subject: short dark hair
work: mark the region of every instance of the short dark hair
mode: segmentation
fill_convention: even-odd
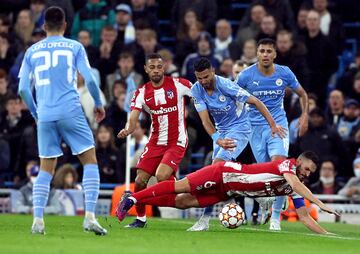
[[[151,54],[147,54],[146,57],[145,61],[147,64],[148,60],[153,59],[159,59],[163,60],[160,54],[156,53],[149,53]]]
[[[302,153],[301,153],[299,157],[302,157],[312,161],[316,166],[318,169],[320,162],[320,160],[318,156],[315,152],[311,151],[306,151]]]
[[[45,23],[49,30],[54,31],[59,31],[64,23],[65,21],[65,14],[61,7],[53,6],[46,9],[45,14]]]
[[[276,50],[276,44],[275,40],[274,40],[270,38],[262,38],[264,39],[260,39],[257,44],[257,48],[258,47],[261,45],[272,45]]]
[[[128,51],[124,51],[120,53],[118,57],[118,60],[123,59],[131,58],[134,62],[134,57],[132,53]]]
[[[197,72],[201,72],[207,69],[211,69],[212,67],[211,62],[209,61],[210,60],[204,57],[201,57],[201,58],[195,61],[194,64],[194,70]]]

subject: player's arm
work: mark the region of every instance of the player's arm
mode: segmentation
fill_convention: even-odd
[[[263,105],[265,104],[255,97],[251,95],[252,96],[249,96],[246,102],[255,106],[261,114],[262,114],[269,124],[272,131],[272,135],[278,134],[281,138],[285,138],[286,136],[286,130],[284,127],[276,125],[276,123],[271,115],[271,114],[267,108],[265,105]]]
[[[136,124],[139,118],[141,111],[136,109],[133,109],[130,114],[130,116],[127,123],[126,124],[125,128],[120,131],[117,136],[119,138],[124,138],[129,135],[133,133],[136,127]]]
[[[20,96],[27,106],[33,117],[36,121],[38,118],[37,113],[37,109],[32,93],[30,86],[31,76],[31,69],[27,59],[28,59],[27,54],[26,54],[23,60],[19,74],[20,81],[19,82],[19,88],[18,92]]]
[[[94,111],[96,122],[98,122],[102,121],[105,117],[105,111],[101,100],[99,84],[98,85],[94,76],[91,71],[91,68],[86,55],[85,49],[81,46],[78,53],[76,58],[76,62],[77,68],[84,79],[88,89],[95,102],[95,106]]]
[[[327,212],[331,214],[339,215],[336,211],[331,208],[327,206],[321,201],[313,195],[311,191],[303,184],[295,174],[289,173],[284,173],[283,175],[286,180],[292,188],[294,192],[307,199],[311,202],[314,203],[319,206],[322,210]]]
[[[234,140],[230,139],[222,139],[218,137],[220,136],[219,134],[216,130],[211,120],[207,109],[204,110],[197,113],[199,114],[199,115],[205,130],[206,130],[207,133],[212,137],[213,141],[223,148],[226,149],[231,149],[236,147]]]
[[[296,208],[296,211],[300,221],[308,228],[312,231],[319,234],[327,234],[328,232],[323,228],[312,218],[307,210],[306,206],[305,205],[298,208]]]
[[[293,90],[299,97],[302,113],[299,119],[298,123],[299,133],[299,137],[303,136],[307,131],[308,129],[308,113],[309,109],[308,96],[306,92],[303,88],[304,87],[300,86]]]

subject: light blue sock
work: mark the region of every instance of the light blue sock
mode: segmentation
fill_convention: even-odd
[[[206,207],[204,211],[204,215],[209,216],[211,216],[213,210],[213,206],[210,206]]]
[[[53,176],[49,173],[45,171],[41,170],[40,170],[36,179],[33,186],[33,201],[34,217],[41,218],[43,218],[44,210],[45,206],[47,205],[50,188],[50,183],[52,179]]]
[[[100,179],[98,165],[96,164],[86,164],[84,167],[83,179],[82,184],[84,189],[85,197],[85,211],[94,213],[95,211],[96,204],[98,199],[100,183]]]
[[[274,220],[280,220],[280,216],[281,210],[285,201],[285,199],[288,197],[286,196],[276,196],[276,198],[272,206],[272,212],[271,219]]]

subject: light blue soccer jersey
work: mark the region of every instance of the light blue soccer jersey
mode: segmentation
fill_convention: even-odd
[[[256,97],[263,102],[270,112],[275,121],[278,123],[286,121],[286,114],[284,109],[283,102],[286,87],[293,89],[297,89],[300,85],[293,72],[286,66],[275,64],[275,72],[270,76],[265,76],[258,70],[257,64],[253,64],[239,73],[236,82],[238,85],[248,91],[252,95]],[[252,125],[269,125],[266,120],[254,105],[250,105],[250,113],[249,117]]]
[[[86,81],[92,81],[87,83],[90,92],[94,98],[96,106],[102,106],[98,92],[98,85],[93,82],[94,80],[90,71],[90,67],[84,47],[79,42],[65,38],[61,36],[51,36],[31,46],[26,52],[19,75],[21,82],[19,88],[20,93],[27,89],[30,83],[25,80],[34,80],[36,92],[36,105],[34,105],[28,97],[24,96],[30,110],[34,117],[43,122],[52,121],[73,117],[82,114],[82,109],[79,99],[79,95],[77,91],[77,71],[79,70]]]
[[[210,115],[212,116],[215,122],[215,127],[219,132],[233,130],[240,131],[245,128],[248,129],[248,121],[247,112],[244,103],[249,99],[250,94],[230,80],[219,76],[215,75],[216,82],[214,91],[212,95],[209,95],[200,83],[196,82],[191,89],[194,100],[195,107],[198,112],[208,110]]]

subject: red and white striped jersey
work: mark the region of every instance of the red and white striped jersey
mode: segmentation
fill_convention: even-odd
[[[288,173],[296,175],[296,159],[288,159],[282,161],[282,160],[265,163],[247,165],[231,162],[226,162],[217,169],[221,171],[223,190],[228,196],[241,195],[251,197],[274,196],[290,195],[293,191],[291,187],[284,178],[283,174]]]
[[[163,83],[160,87],[154,87],[151,82],[145,83],[144,85],[137,89],[132,99],[131,106],[132,110],[141,110],[143,109],[151,115],[152,122],[151,127],[151,132],[149,142],[155,145],[178,145],[183,147],[187,147],[187,135],[185,117],[185,105],[184,96],[191,96],[191,82],[182,78],[174,78],[165,76]]]

